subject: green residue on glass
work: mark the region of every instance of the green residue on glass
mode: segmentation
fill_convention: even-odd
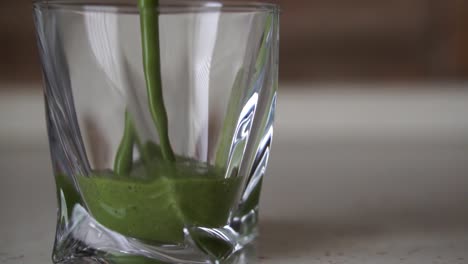
[[[267,43],[269,34],[271,31],[272,24],[273,20],[273,15],[269,14],[266,21],[264,29],[264,34],[262,37],[262,39],[259,52],[255,63],[255,70],[258,75],[259,71],[264,65],[266,61],[267,55]]]
[[[220,168],[225,167],[228,162],[230,149],[233,135],[234,135],[237,124],[237,120],[239,117],[239,113],[238,113],[242,92],[241,86],[243,78],[243,70],[242,68],[237,72],[231,92],[223,125],[218,141],[218,145],[216,155],[215,165]]]
[[[55,178],[56,184],[57,197],[59,202],[62,201],[61,197],[61,193],[63,193],[63,196],[65,200],[65,204],[67,211],[68,217],[71,217],[72,211],[75,204],[77,204],[81,203],[81,199],[79,194],[76,189],[73,183],[66,175],[62,174],[56,174]],[[60,205],[63,211],[63,208],[64,205]]]
[[[135,130],[133,126],[131,118],[128,112],[126,112],[125,117],[125,122],[124,133],[120,144],[115,157],[114,162],[114,172],[119,175],[124,175],[129,173],[132,167],[133,161],[133,146],[135,142]]]

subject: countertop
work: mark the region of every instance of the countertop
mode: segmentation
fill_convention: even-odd
[[[297,89],[283,89],[279,96],[277,122],[272,154],[261,200],[260,234],[256,255],[257,263],[274,264],[308,264],[312,263],[349,264],[463,264],[468,263],[468,91],[458,87],[417,89],[401,89],[339,88],[322,87],[311,90],[304,86]],[[55,225],[56,204],[45,127],[42,97],[39,92],[13,92],[13,94],[0,93],[0,167],[2,172],[0,183],[0,263],[17,264],[21,263],[42,264],[49,263]]]

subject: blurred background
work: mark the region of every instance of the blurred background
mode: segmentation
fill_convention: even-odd
[[[468,22],[468,5],[467,1],[447,0],[357,0],[353,1],[339,0],[278,0],[273,2],[280,4],[282,9],[281,26],[281,66],[280,77],[282,82],[357,81],[410,81],[463,80],[468,74],[468,33],[466,29]],[[39,82],[41,77],[38,62],[31,12],[31,1],[25,0],[0,1],[0,80],[4,82]]]
[[[280,90],[274,146],[263,193],[261,211],[264,234],[260,250],[260,263],[293,263],[292,258],[309,262],[311,255],[339,263],[467,263],[468,233],[468,58],[468,0],[276,0],[281,7],[280,74]],[[9,252],[1,258],[22,256],[23,263],[37,263],[38,259],[48,259],[55,220],[55,200],[49,160],[41,91],[41,77],[32,18],[31,0],[0,1],[0,160],[0,205],[1,211],[0,252]],[[278,236],[295,237],[288,245],[277,246]],[[27,223],[32,213],[43,228],[39,230]]]

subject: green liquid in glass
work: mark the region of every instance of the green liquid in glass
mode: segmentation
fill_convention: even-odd
[[[171,164],[172,165],[154,167],[145,172],[145,168],[137,168],[128,176],[121,176],[101,174],[91,175],[90,177],[78,176],[77,179],[84,199],[93,217],[100,223],[106,227],[127,236],[147,241],[166,243],[182,243],[184,238],[183,227],[189,225],[207,227],[221,227],[226,224],[239,186],[240,178],[236,177],[224,179],[218,170],[202,168],[191,165]]]

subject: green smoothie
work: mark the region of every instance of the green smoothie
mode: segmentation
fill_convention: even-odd
[[[184,238],[183,230],[184,226],[223,227],[226,224],[241,180],[237,177],[225,179],[219,170],[194,166],[193,164],[174,164],[168,166],[154,166],[149,169],[135,168],[129,176],[119,176],[102,173],[87,177],[81,176],[77,177],[84,200],[94,218],[103,225],[126,236],[136,238],[147,241],[165,243],[182,243]]]
[[[170,144],[168,126],[168,119],[163,98],[159,38],[159,0],[138,0],[140,22],[143,64],[148,100],[148,109],[158,133],[159,141],[158,145],[152,142],[142,143],[134,126],[130,113],[126,112],[123,136],[114,160],[113,172],[95,172],[91,175],[75,177],[81,191],[82,201],[96,220],[108,228],[127,236],[151,242],[175,244],[183,242],[184,238],[183,228],[189,226],[196,226],[214,228],[226,225],[239,190],[241,177],[224,178],[225,169],[220,168],[226,163],[227,144],[231,143],[230,134],[233,130],[232,125],[225,128],[227,134],[222,137],[217,160],[214,167],[202,165],[198,162],[176,156]],[[135,146],[140,150],[140,160],[134,163],[133,152]],[[229,119],[229,123],[236,123]]]

